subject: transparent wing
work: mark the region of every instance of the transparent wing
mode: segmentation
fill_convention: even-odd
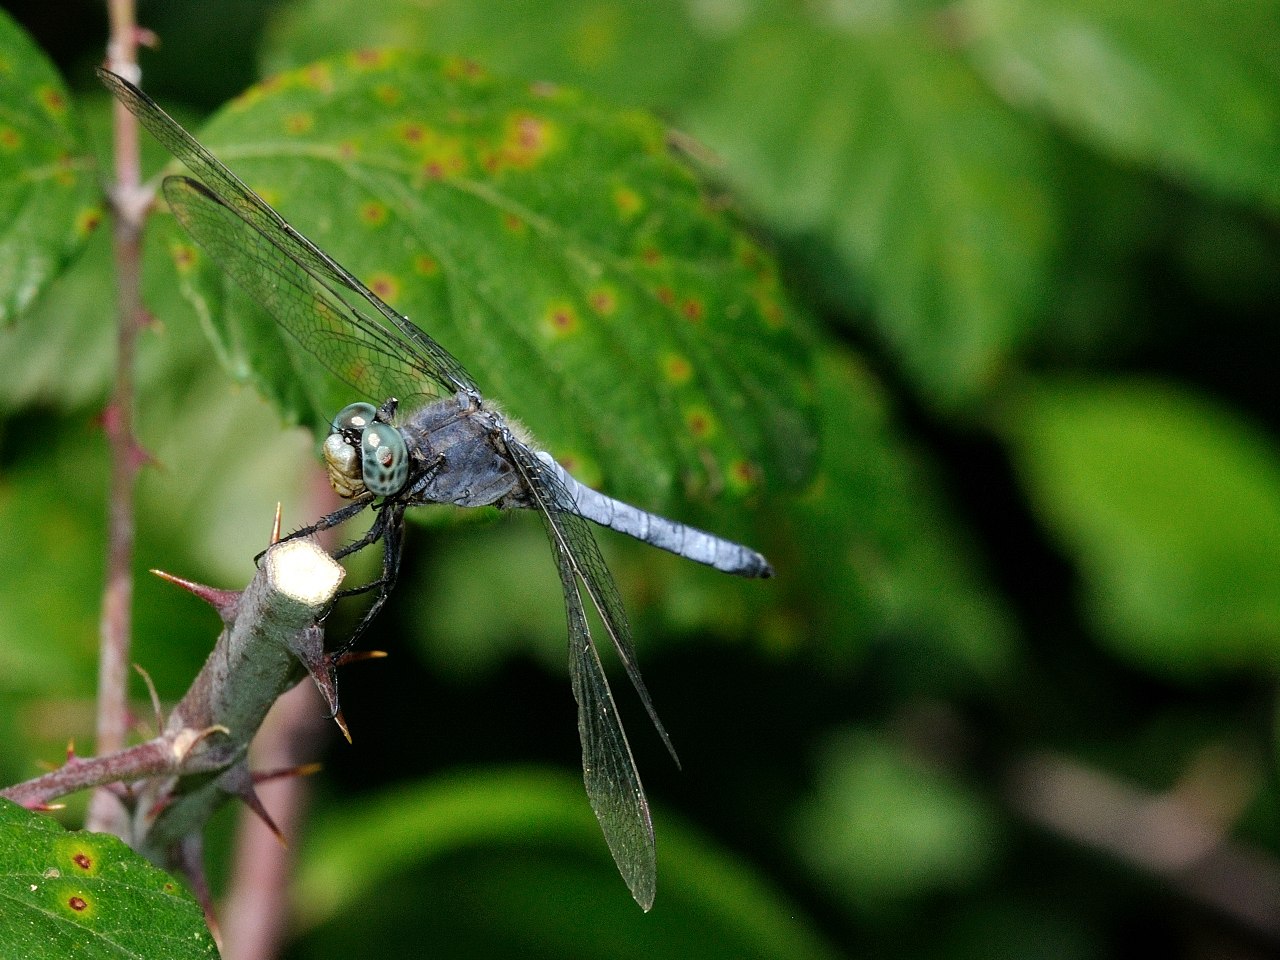
[[[649,808],[599,655],[591,636],[578,584],[582,584],[596,609],[641,700],[661,738],[678,766],[680,762],[639,672],[622,601],[586,520],[559,508],[561,503],[569,503],[567,492],[531,449],[507,436],[507,450],[523,478],[530,499],[543,518],[554,553],[565,597],[569,634],[571,676],[578,710],[585,785],[590,801],[615,860],[636,901],[647,911],[652,905],[656,887],[656,851]]]
[[[180,221],[231,275],[266,305],[278,322],[325,366],[376,403],[395,395],[479,392],[470,376],[451,354],[411,322],[392,309],[357,278],[299,233],[145,94],[119,76],[100,68],[97,73],[107,87],[168,149],[204,182],[169,177],[164,190]]]
[[[650,812],[631,750],[623,730],[610,687],[590,633],[573,566],[553,532],[551,536],[565,597],[568,629],[570,671],[574,694],[578,707],[578,725],[582,748],[584,781],[588,797],[618,868],[636,901],[646,912],[652,907],[656,890],[656,847]]]
[[[506,442],[508,453],[522,475],[531,503],[542,514],[558,559],[562,559],[581,582],[600,617],[620,660],[644,707],[668,751],[679,767],[679,760],[670,738],[653,705],[651,697],[640,673],[623,602],[586,519],[563,508],[573,506],[572,497],[554,472],[548,469],[534,451],[508,435]]]

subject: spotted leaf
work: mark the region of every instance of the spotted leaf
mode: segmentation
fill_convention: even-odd
[[[0,800],[0,956],[36,960],[68,957],[121,960],[190,960],[219,956],[197,903],[180,883],[132,852],[114,836],[65,831],[50,818],[27,811],[7,801]]]
[[[606,108],[569,89],[502,81],[469,61],[370,51],[296,70],[253,88],[223,111],[200,135],[209,149],[314,242],[461,360],[488,399],[500,402],[582,479],[656,507],[679,488],[682,496],[745,495],[762,486],[797,482],[807,474],[814,451],[804,349],[771,259],[737,224],[732,214],[670,149],[662,126],[645,114]],[[177,243],[176,261],[185,283],[213,321],[222,357],[297,415],[321,424],[352,398],[188,244]]]

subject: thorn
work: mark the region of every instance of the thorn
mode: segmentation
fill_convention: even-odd
[[[245,788],[238,794],[241,800],[259,819],[274,836],[282,847],[287,848],[288,843],[283,833],[265,808],[251,782],[245,784]]]
[[[135,27],[134,30],[136,41],[139,45],[147,49],[157,49],[160,45],[160,40],[158,34],[154,31],[150,29],[142,27]]]
[[[342,654],[337,658],[336,665],[339,667],[354,663],[368,660],[385,658],[390,655],[385,651],[377,650],[370,650],[366,651],[353,651]]]
[[[134,662],[133,666],[135,670],[142,678],[148,690],[153,710],[157,734],[164,729],[164,723],[161,703],[154,683],[148,671],[139,664]]]
[[[333,719],[340,729],[348,744],[352,744],[353,741],[341,710],[340,707],[333,715]]]
[[[185,590],[214,607],[225,624],[230,624],[235,615],[241,595],[241,591],[225,590],[206,586],[168,573],[157,569],[151,569],[151,573]]]
[[[250,778],[254,784],[258,784],[284,778],[310,776],[322,770],[322,763],[309,763],[287,768],[253,773]]]
[[[75,750],[74,738],[68,740],[66,751],[65,763],[69,764],[75,761],[77,758]]]
[[[274,545],[280,542],[280,537],[282,521],[282,504],[278,501],[276,507],[270,538],[270,544]]]

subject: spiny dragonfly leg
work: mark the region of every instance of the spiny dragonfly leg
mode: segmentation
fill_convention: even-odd
[[[334,527],[357,515],[370,506],[374,499],[372,494],[365,494],[350,503],[327,515],[315,523],[292,532],[282,538],[279,542],[285,542],[302,537],[308,536]],[[262,550],[253,558],[256,565],[267,550]]]
[[[334,662],[351,650],[385,603],[397,581],[402,553],[405,505],[394,501],[381,506],[378,518],[358,546],[349,544],[357,549],[370,544],[381,538],[384,546],[382,571],[379,578],[361,586],[341,591],[335,599],[376,590],[377,594],[352,633],[332,654]],[[341,556],[352,551],[345,549],[337,555]]]

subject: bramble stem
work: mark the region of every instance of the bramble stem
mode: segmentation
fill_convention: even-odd
[[[110,449],[111,467],[108,495],[106,568],[100,630],[100,648],[96,727],[98,755],[112,754],[122,749],[129,726],[127,691],[131,641],[133,584],[132,569],[135,535],[135,484],[141,458],[134,432],[134,374],[136,335],[142,320],[140,281],[142,206],[138,201],[141,178],[137,120],[117,103],[114,110],[115,184],[111,191],[114,210],[114,252],[117,299],[117,340],[116,379],[104,419]],[[136,75],[137,30],[133,0],[109,0],[110,35],[107,60],[112,69],[127,75]],[[91,804],[87,824],[90,829],[126,836],[129,826],[126,812],[111,792],[98,790]]]

